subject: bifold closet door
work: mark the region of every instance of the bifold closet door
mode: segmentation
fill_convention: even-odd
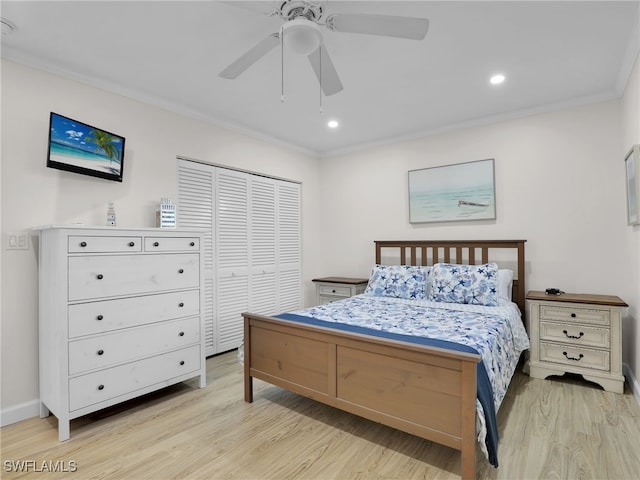
[[[178,163],[178,225],[185,227],[205,228],[207,232],[205,248],[206,262],[206,306],[207,356],[238,347],[242,341],[243,331],[242,312],[249,311],[269,315],[301,308],[302,289],[301,280],[301,184],[180,159]]]

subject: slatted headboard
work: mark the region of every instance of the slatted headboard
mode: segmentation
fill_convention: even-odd
[[[481,264],[493,261],[503,268],[507,268],[514,271],[512,299],[518,306],[524,318],[525,315],[525,262],[524,249],[526,240],[467,240],[461,241],[439,240],[408,240],[403,241],[375,241],[376,249],[376,264],[383,264],[422,265],[426,266],[438,263]]]

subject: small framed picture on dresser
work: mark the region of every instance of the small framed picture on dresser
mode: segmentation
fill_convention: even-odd
[[[627,211],[628,225],[640,225],[640,145],[636,144],[630,150],[625,157],[626,182],[627,196]]]

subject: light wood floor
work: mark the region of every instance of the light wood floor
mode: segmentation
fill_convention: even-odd
[[[208,387],[200,390],[194,380],[71,422],[71,440],[58,443],[55,417],[30,419],[1,429],[2,478],[146,479],[192,478],[197,479],[438,479],[459,478],[460,456],[458,452],[356,417],[255,380],[255,400],[253,404],[243,403],[242,369],[234,351],[208,359]],[[640,479],[640,407],[628,389],[624,395],[613,394],[577,379],[536,380],[517,372],[499,414],[501,440],[499,450],[500,467],[494,470],[478,452],[478,479]],[[51,474],[39,472],[19,473],[8,471],[7,462],[30,460],[42,471],[43,463],[69,466],[74,461],[77,472]]]

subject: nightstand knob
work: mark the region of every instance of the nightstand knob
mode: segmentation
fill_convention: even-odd
[[[336,293],[336,290],[334,289],[333,288],[332,293]]]
[[[575,313],[571,313],[571,315],[569,315],[573,318],[576,318],[576,314]]]

